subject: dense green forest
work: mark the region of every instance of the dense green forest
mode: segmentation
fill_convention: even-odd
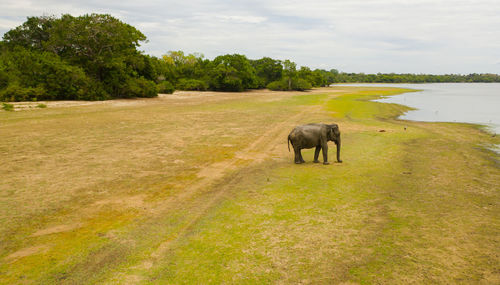
[[[145,35],[135,28],[109,15],[93,14],[76,17],[69,15],[63,15],[59,18],[51,16],[28,17],[26,22],[4,34],[3,39],[0,43],[0,101],[65,100],[101,100],[119,98],[153,97],[160,93],[171,93],[176,90],[242,91],[252,89],[268,88],[274,90],[306,90],[314,87],[327,86],[333,83],[358,82],[402,83],[447,82],[500,82],[500,76],[495,74],[445,75],[405,74],[379,74],[345,73],[334,70],[311,69],[304,66],[297,68],[296,64],[289,60],[279,60],[266,57],[256,60],[248,59],[245,55],[235,54],[220,55],[212,60],[207,59],[201,54],[185,54],[181,51],[170,51],[160,58],[144,54],[137,49],[146,39]]]

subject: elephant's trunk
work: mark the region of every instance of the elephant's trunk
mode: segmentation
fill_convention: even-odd
[[[339,136],[336,143],[337,149],[337,160],[338,162],[342,162],[342,160],[340,158],[341,142],[340,136]]]

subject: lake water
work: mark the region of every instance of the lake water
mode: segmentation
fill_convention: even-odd
[[[488,126],[489,130],[493,133],[500,133],[500,83],[433,83],[429,84],[340,84],[343,86],[363,86],[386,87],[394,87],[416,89],[423,90],[419,92],[404,93],[400,95],[392,96],[374,101],[389,103],[395,103],[412,107],[417,109],[406,112],[400,119],[420,121],[439,122],[459,122],[474,123]]]

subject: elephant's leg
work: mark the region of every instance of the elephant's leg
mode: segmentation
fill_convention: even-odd
[[[300,163],[298,151],[294,150],[295,156],[294,161],[297,165],[298,164]]]
[[[301,153],[301,149],[298,150],[298,155],[299,163],[304,163],[305,162],[303,158]]]
[[[319,163],[319,160],[318,159],[321,148],[321,146],[316,146],[315,151],[314,157],[314,161],[312,162],[316,163]]]
[[[301,159],[301,155],[300,148],[296,147],[294,147],[295,160],[293,161],[297,164],[298,164],[302,163]]]
[[[336,157],[337,155],[337,161],[340,163],[342,163],[342,160],[340,158],[340,154],[341,144],[340,139],[339,137],[337,144],[337,152]]]
[[[328,146],[326,143],[322,145],[322,149],[323,159],[324,162],[323,163],[324,165],[328,165],[329,164],[328,159]]]

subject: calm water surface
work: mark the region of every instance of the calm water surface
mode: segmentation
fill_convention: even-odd
[[[416,110],[409,111],[400,117],[401,119],[418,121],[441,122],[461,122],[481,124],[488,126],[492,133],[500,133],[500,83],[433,83],[431,84],[341,84],[345,86],[364,86],[387,87],[395,87],[416,89],[423,90],[419,92],[406,93],[377,100],[377,102],[394,103],[400,104],[415,108]]]

